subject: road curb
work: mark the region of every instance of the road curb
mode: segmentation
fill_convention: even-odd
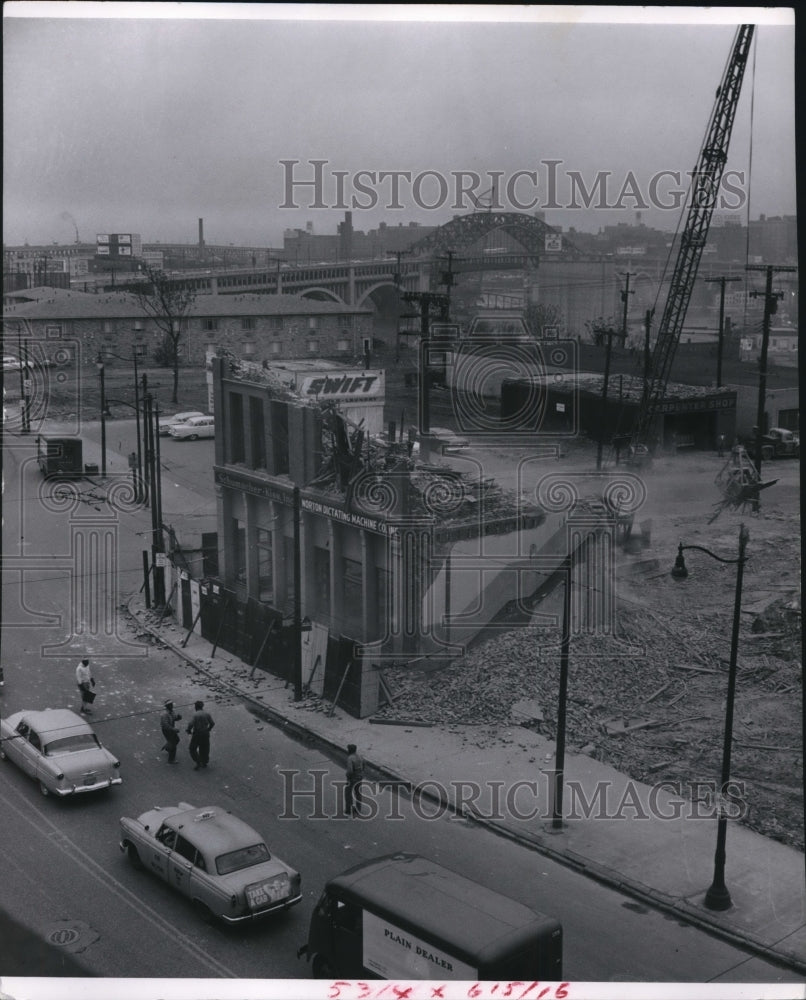
[[[799,956],[778,951],[741,932],[722,925],[685,899],[678,899],[660,891],[629,879],[615,870],[569,850],[560,850],[547,844],[540,835],[526,834],[468,812],[459,812],[449,797],[432,790],[438,784],[430,781],[426,788],[419,789],[418,795],[436,804],[457,816],[528,848],[607,887],[618,891],[678,919],[682,919],[701,930],[772,963],[806,976],[806,960]],[[132,608],[136,594],[125,603],[128,612],[140,627],[209,679],[226,687],[230,692],[260,708],[272,724],[298,736],[316,740],[346,758],[345,747],[291,719],[234,684],[209,671],[184,649],[163,637],[158,630],[143,620]],[[365,759],[365,765],[382,777],[411,791],[420,787],[386,766]]]

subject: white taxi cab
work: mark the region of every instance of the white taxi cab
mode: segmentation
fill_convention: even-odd
[[[120,821],[120,847],[134,867],[151,871],[191,900],[203,919],[235,924],[287,909],[301,901],[301,879],[298,873],[270,851],[260,834],[225,809],[215,806],[196,807],[181,801],[177,806],[155,807],[135,819],[122,817]]]

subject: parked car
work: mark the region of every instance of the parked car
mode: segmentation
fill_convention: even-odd
[[[120,821],[120,848],[136,868],[147,868],[191,900],[205,920],[218,919],[230,924],[248,921],[297,904],[301,899],[301,881],[299,873],[271,853],[260,834],[226,810],[216,806],[197,807],[182,801],[177,806],[155,807],[134,819],[122,817]]]
[[[159,434],[163,436],[169,435],[171,426],[185,423],[192,418],[196,417],[205,416],[201,411],[184,411],[171,416],[160,418],[159,423]]]
[[[762,458],[766,460],[782,457],[799,457],[799,436],[790,430],[782,428],[772,427],[762,438]]]
[[[22,366],[21,362],[15,356],[3,356],[2,361],[2,365],[3,371],[17,371],[21,370]]]
[[[0,721],[0,758],[12,761],[39,783],[43,795],[53,794],[62,797],[105,789],[122,782],[119,772],[120,762],[100,742],[89,724],[76,713],[68,709],[49,709],[17,712]]]
[[[202,415],[191,417],[185,422],[178,424],[172,424],[169,431],[171,437],[178,439],[192,440],[196,440],[200,438],[213,438],[215,435],[215,417]]]
[[[431,427],[430,432],[431,436],[436,439],[438,447],[441,448],[443,454],[450,450],[467,448],[470,442],[451,429],[442,427]]]

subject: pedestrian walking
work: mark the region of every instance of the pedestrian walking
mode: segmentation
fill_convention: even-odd
[[[161,730],[165,740],[162,749],[168,753],[168,758],[167,762],[170,764],[176,763],[176,752],[180,739],[179,731],[176,723],[181,720],[182,716],[174,711],[174,705],[171,699],[164,701],[164,711],[161,716],[160,720]]]
[[[191,735],[189,750],[190,755],[194,762],[194,769],[206,768],[209,762],[210,742],[210,733],[215,724],[209,713],[204,710],[204,702],[198,699],[194,704],[195,712],[187,727],[187,733]]]
[[[360,785],[363,778],[363,761],[357,752],[356,744],[349,744],[347,748],[346,777],[346,783],[344,791],[344,811],[347,816],[355,817],[360,815],[360,809],[363,803],[360,789]]]
[[[80,713],[91,713],[91,705],[95,699],[96,695],[92,688],[94,688],[96,683],[90,667],[90,662],[88,658],[83,658],[76,669],[76,682],[80,693],[81,701]]]
[[[718,457],[724,457],[725,449],[725,443],[726,443],[724,434],[720,434],[718,438]]]

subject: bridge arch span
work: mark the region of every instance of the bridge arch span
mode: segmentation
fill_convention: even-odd
[[[438,255],[449,250],[460,251],[466,249],[495,232],[505,233],[519,243],[528,253],[541,257],[577,257],[581,254],[560,232],[536,217],[522,213],[489,211],[473,213],[456,217],[413,245],[411,249],[415,255]],[[553,242],[556,246],[558,238],[561,249],[547,249]]]
[[[347,305],[344,299],[331,289],[319,286],[307,287],[298,292],[302,297],[322,301],[330,301],[335,302],[341,305]]]
[[[382,290],[391,290],[397,293],[397,287],[392,279],[382,279],[371,286],[362,291],[356,303],[358,307],[366,307],[373,298],[376,293]]]

